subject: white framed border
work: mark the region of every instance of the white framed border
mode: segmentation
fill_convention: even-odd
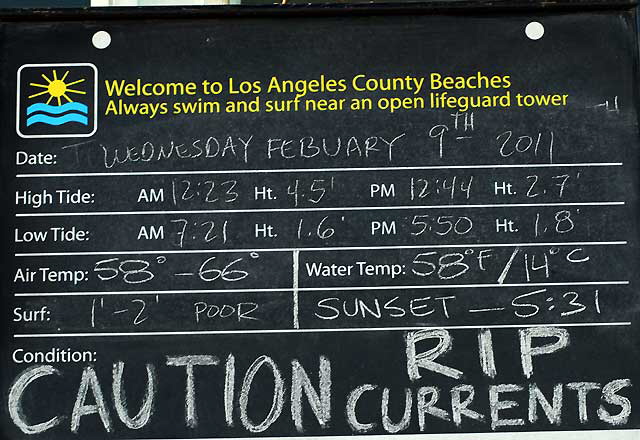
[[[169,439],[162,438],[156,439],[139,439],[143,440],[221,440],[225,439],[238,440],[638,440],[640,436],[640,429],[613,429],[609,430],[556,431],[524,431],[502,432],[468,433],[422,434],[394,434],[323,436],[313,436],[303,437],[299,436],[285,437],[233,437],[189,439],[185,438]]]
[[[16,133],[22,138],[74,138],[91,137],[96,133],[98,126],[98,69],[94,64],[90,63],[44,63],[40,64],[25,64],[20,67],[17,72],[16,103]],[[93,123],[94,127],[92,133],[80,134],[54,134],[30,135],[24,134],[20,131],[21,89],[21,73],[24,68],[39,67],[63,67],[61,66],[78,67],[91,67],[94,72],[94,119]]]

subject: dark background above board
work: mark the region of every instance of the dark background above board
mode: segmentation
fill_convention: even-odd
[[[231,4],[235,5],[258,6],[281,5],[318,5],[381,4],[424,4],[462,7],[471,6],[480,6],[490,8],[509,6],[541,6],[548,8],[563,6],[580,7],[624,5],[637,5],[637,0],[559,0],[552,2],[547,2],[539,0],[278,0],[232,0]],[[85,8],[91,6],[91,0],[0,0],[0,8],[32,9]],[[156,0],[152,7],[171,6],[171,0]],[[118,6],[117,0],[114,0],[110,7]],[[197,1],[191,6],[186,7],[198,7]],[[151,7],[146,4],[141,4],[140,7]]]

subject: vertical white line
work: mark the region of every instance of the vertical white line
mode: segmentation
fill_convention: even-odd
[[[298,299],[299,291],[299,256],[300,250],[293,250],[293,263],[292,267],[293,271],[293,284],[292,282],[293,290],[293,325],[295,329],[300,329],[299,322],[298,312],[299,310],[299,297]]]
[[[519,247],[516,247],[513,252],[505,266],[497,281],[499,285],[500,284],[503,284],[506,277],[514,261],[514,260],[520,249]]]

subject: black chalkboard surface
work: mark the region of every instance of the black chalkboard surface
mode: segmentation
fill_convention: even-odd
[[[1,439],[144,439],[402,436],[409,438],[636,439],[640,436],[639,331],[638,105],[636,11],[633,2],[560,2],[554,6],[525,2],[493,8],[478,2],[410,6],[228,9],[211,10],[167,9],[6,14],[0,24],[2,261]]]

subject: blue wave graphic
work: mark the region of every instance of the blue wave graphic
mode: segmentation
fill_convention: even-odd
[[[45,113],[52,114],[61,114],[70,111],[77,111],[84,114],[88,114],[88,106],[79,102],[70,102],[59,106],[48,105],[44,103],[36,103],[29,106],[26,110],[27,115],[31,115],[32,113],[41,111]]]
[[[26,123],[27,127],[36,123],[43,123],[49,125],[53,125],[58,126],[70,122],[76,122],[80,123],[84,125],[88,125],[88,116],[82,115],[75,113],[70,113],[62,116],[54,117],[42,114],[33,115],[27,119]]]

